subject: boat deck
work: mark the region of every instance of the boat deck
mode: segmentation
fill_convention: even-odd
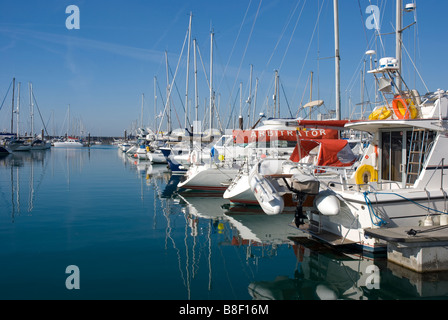
[[[376,229],[367,228],[364,231],[367,236],[383,240],[390,242],[411,243],[420,242],[439,242],[448,241],[448,225],[443,226],[427,226],[405,227],[384,228]]]

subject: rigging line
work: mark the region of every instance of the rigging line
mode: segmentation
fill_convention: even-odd
[[[358,6],[359,8],[361,21],[363,28],[366,41],[367,46],[369,43],[367,35],[367,33],[364,21],[365,21],[363,14],[363,12],[361,8],[360,1],[361,0],[358,0]]]
[[[420,73],[412,58],[411,58],[409,53],[407,49],[406,48],[402,42],[402,47],[403,47],[411,62],[414,68],[420,79],[425,87],[428,93],[430,91],[427,86]]]
[[[262,2],[262,0],[260,0],[255,17],[252,25],[246,45],[240,63],[236,77],[233,85],[232,91],[232,93],[234,89],[239,76],[239,74],[241,70],[242,64],[244,60],[249,44],[255,26],[259,13]]]
[[[282,39],[284,34],[296,11],[300,3],[300,1],[298,1],[294,9],[290,15],[287,21],[284,26],[279,38],[277,41],[277,42],[270,57],[269,58],[267,63],[266,64],[267,67],[270,63],[280,42]]]
[[[220,54],[220,50],[219,50],[217,41],[214,41],[214,49],[215,47],[214,53],[216,53],[216,55],[218,62],[222,61],[222,58]],[[228,81],[224,81],[224,79],[225,79],[225,69],[222,74],[224,74],[223,75],[222,79],[220,83],[217,87],[215,91],[218,92],[220,92],[220,85],[223,80],[225,83],[229,92],[231,92],[231,89],[229,85]],[[220,66],[222,65],[218,63],[218,66]]]
[[[1,105],[0,106],[0,110],[1,110],[8,94],[12,84],[12,80],[11,82],[6,93]]]
[[[169,88],[167,99],[164,109],[163,114],[159,128],[159,130],[158,130],[159,132],[163,121],[163,119],[169,104],[172,90],[173,84],[177,75],[181,59],[185,46],[189,31],[187,30],[186,34],[182,48],[181,53],[180,53],[177,65],[173,79]]]
[[[199,56],[203,69],[208,89],[210,89],[210,83],[208,78],[206,69],[203,61],[202,56],[200,52],[199,46],[197,46],[197,48]]]
[[[161,91],[161,89],[159,85],[159,83],[157,80],[156,84],[159,91],[159,94],[162,101],[162,104],[165,105],[164,98],[163,100],[163,95]]]
[[[347,90],[346,88],[345,91],[353,89],[354,84],[355,86],[355,81],[357,78],[359,74],[359,72],[358,72],[360,69],[362,64],[365,57],[365,54],[363,54],[359,62],[358,61],[358,65],[353,74],[347,86]],[[373,34],[370,41],[371,43],[375,38],[375,34]],[[367,51],[370,47],[370,43],[369,43],[366,48],[365,51]]]
[[[316,31],[317,26],[319,23],[320,17],[324,3],[326,2],[324,1],[323,1],[318,13],[318,17],[317,17],[316,21],[311,38],[306,52],[305,56],[298,79],[297,81],[295,90],[293,96],[295,96],[296,92],[297,91],[301,76],[302,76],[303,70],[305,66],[312,42]]]
[[[305,92],[308,86],[308,84],[310,80],[310,74],[307,79],[307,81],[304,87],[304,90],[303,91],[301,100],[296,114],[296,118],[297,118],[300,112],[300,111],[305,110],[301,107],[303,106],[302,102],[303,104],[304,95],[305,97]]]
[[[381,24],[380,26],[381,21],[382,20],[378,21],[375,19],[377,18],[376,15],[373,16],[375,25],[378,26],[378,29],[376,30],[378,37],[380,41],[381,46],[383,50],[383,56],[387,55],[386,54],[386,50],[381,36],[380,28],[381,30]],[[384,2],[383,3],[383,10],[380,9],[380,12],[384,12],[384,7],[386,6],[387,0]],[[371,2],[371,0],[369,0],[369,4],[372,5]]]
[[[220,82],[219,83],[218,88],[220,87],[221,83],[223,80],[225,74],[230,63],[231,58],[235,49],[237,41],[238,41],[240,35],[244,24],[251,5],[252,0],[250,0],[244,16],[239,29],[237,36],[235,40],[231,51],[229,56],[228,60],[224,69],[223,75]]]
[[[281,81],[280,85],[282,89],[282,91],[284,95],[285,100],[288,107],[288,108],[291,118],[293,118],[293,117],[290,107],[287,97],[286,98],[286,93],[284,89],[283,83]]]
[[[38,106],[38,104],[34,94],[34,92],[32,92],[33,99],[35,103],[41,120],[45,130],[46,134],[47,132],[47,137],[49,134],[47,130],[46,126],[41,114],[40,109]],[[43,137],[42,138],[43,140]]]
[[[184,112],[186,111],[181,94],[180,95],[179,89],[177,85],[177,82],[174,81],[174,85],[176,89],[176,91],[179,97],[181,104],[182,107]],[[173,76],[172,69],[169,67],[168,66],[171,76]],[[189,117],[188,119],[187,117],[188,123],[190,125]]]
[[[238,91],[236,95],[235,94],[235,99],[233,105],[231,109],[230,116],[229,114],[228,121],[226,127],[227,129],[229,126],[230,122],[232,118],[236,103],[238,98],[239,89],[238,87]]]
[[[409,59],[418,75],[424,86],[428,93],[430,91],[427,86],[420,73],[417,68],[406,47],[403,42],[404,41],[401,41],[401,45],[402,47],[405,51]],[[395,32],[395,27],[394,30]]]
[[[280,72],[280,70],[282,66],[291,43],[295,32],[299,21],[300,21],[301,16],[306,3],[306,0],[303,3],[303,5],[298,17],[296,21],[296,23],[292,32],[286,49],[279,67],[280,68],[278,68]]]

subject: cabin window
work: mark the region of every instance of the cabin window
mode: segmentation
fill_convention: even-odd
[[[422,169],[425,160],[434,140],[434,133],[430,131],[420,130],[401,130],[397,131],[381,131],[381,161],[380,165],[381,171],[380,176],[382,180],[400,182],[401,185],[413,185]]]
[[[381,157],[381,179],[384,180],[402,182],[402,175],[403,151],[403,136],[407,132],[403,131],[384,131],[381,135],[381,148],[382,152]]]

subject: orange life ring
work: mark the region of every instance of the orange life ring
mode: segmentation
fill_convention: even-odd
[[[393,108],[394,112],[398,119],[415,119],[417,116],[417,110],[412,102],[412,100],[408,99],[406,100],[401,97],[401,95],[396,95],[392,103]]]

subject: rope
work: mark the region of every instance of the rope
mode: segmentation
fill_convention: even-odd
[[[370,200],[368,196],[369,191],[367,191],[363,193],[365,201],[369,211],[370,215],[371,222],[376,226],[381,226],[387,224],[382,218],[376,215]],[[379,221],[378,223],[374,222],[372,218],[372,215],[376,217]]]
[[[369,210],[370,216],[372,223],[376,226],[380,226],[387,223],[384,220],[375,214],[373,207],[370,200],[367,194],[371,193],[373,193],[368,191],[367,191],[363,193],[366,204]],[[377,192],[373,192],[374,193],[376,194],[393,195],[397,196],[407,201],[411,202],[420,207],[429,211],[434,211],[435,213],[446,214],[448,213],[426,206],[421,204],[411,199],[405,197],[399,194],[395,193]],[[378,219],[381,221],[379,223],[375,223],[372,218],[372,214]]]
[[[8,94],[12,84],[12,80],[11,82],[6,93],[1,105],[0,106],[0,110],[1,110]]]

